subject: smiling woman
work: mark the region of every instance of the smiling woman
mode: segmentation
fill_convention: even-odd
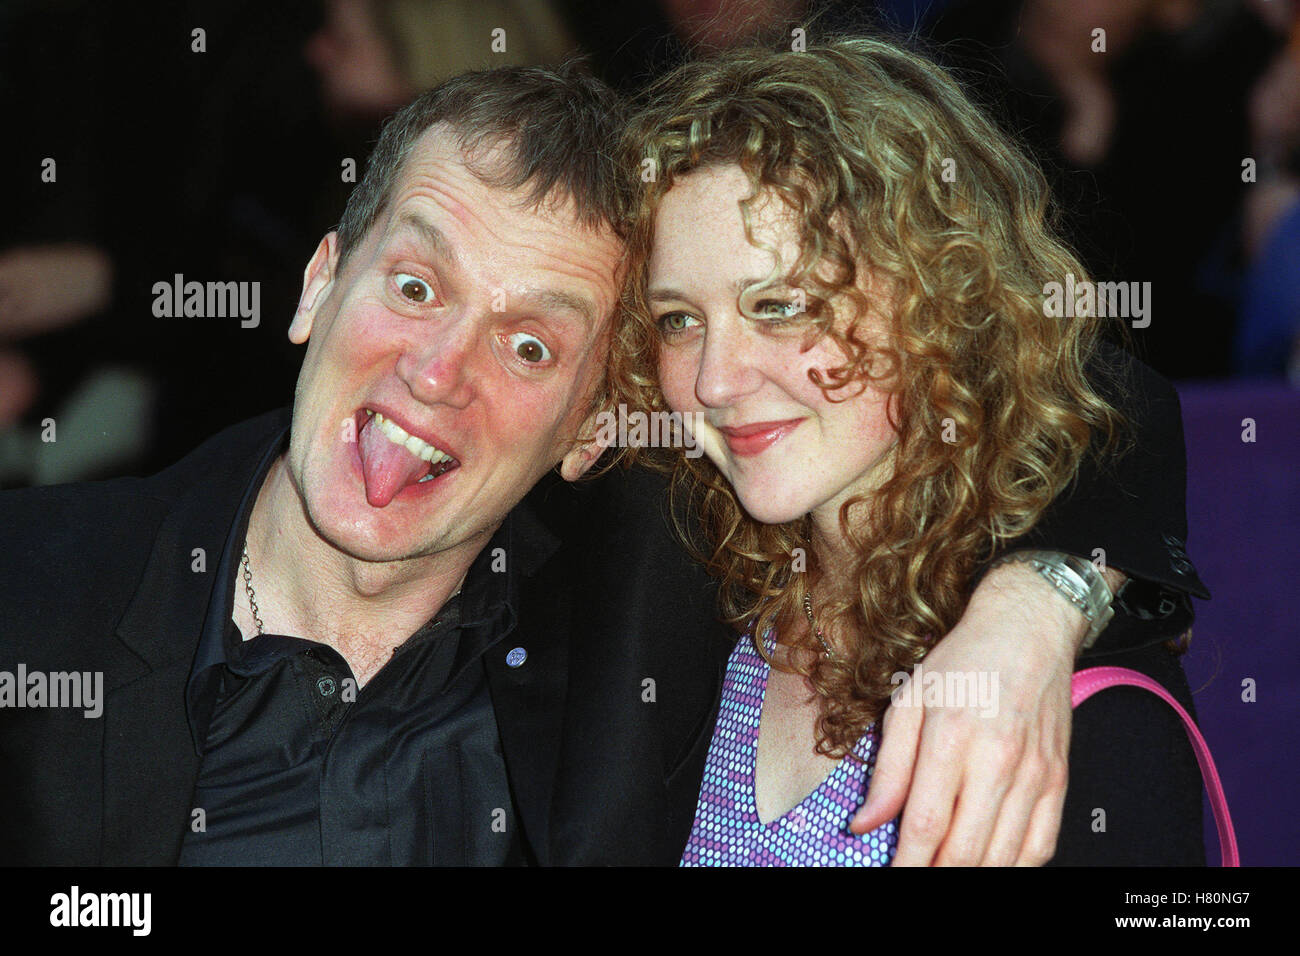
[[[1090,454],[1116,447],[1124,420],[1084,375],[1101,330],[1098,320],[1051,318],[1042,306],[1044,284],[1085,270],[1048,226],[1048,191],[1040,171],[970,103],[951,78],[923,58],[881,41],[849,38],[795,53],[742,49],[683,66],[655,84],[625,137],[623,163],[645,171],[630,241],[632,273],[624,294],[630,320],[621,351],[638,362],[628,404],[695,415],[703,458],[672,458],[673,488],[698,520],[702,534],[683,533],[720,583],[723,615],[746,639],[734,651],[696,822],[683,863],[828,862],[880,865],[890,862],[899,832],[891,822],[862,837],[848,831],[880,745],[880,724],[900,675],[909,673],[963,617],[976,573],[993,555],[1034,526]]]
[[[971,105],[952,80],[924,59],[883,42],[856,38],[799,53],[739,51],[683,67],[656,85],[627,138],[628,164],[651,160],[658,174],[641,196],[632,248],[639,272],[626,291],[644,365],[637,400],[655,407],[705,411],[704,459],[676,461],[678,487],[695,497],[713,543],[712,567],[722,576],[728,617],[735,625],[777,630],[810,647],[803,599],[813,590],[823,631],[865,635],[836,663],[818,659],[809,676],[828,698],[819,736],[830,753],[846,753],[888,702],[893,673],[910,668],[957,620],[972,573],[997,544],[1026,531],[1075,472],[1094,434],[1117,429],[1117,413],[1092,390],[1083,369],[1100,329],[1097,321],[1061,321],[1044,315],[1041,289],[1055,276],[1086,271],[1047,228],[1047,186],[1038,170]],[[835,561],[836,583],[818,540],[849,545],[850,561]],[[791,570],[796,547],[808,554],[807,575]],[[777,320],[754,310],[779,308]]]
[[[797,307],[806,296],[781,274],[781,264],[797,260],[800,238],[794,212],[770,193],[749,206],[751,232],[761,247],[748,239],[740,205],[752,193],[749,178],[739,165],[709,166],[680,176],[659,205],[656,233],[667,240],[655,244],[649,264],[649,296],[660,326],[659,377],[665,400],[675,410],[696,412],[706,421],[698,439],[751,518],[766,525],[785,524],[823,506],[833,514],[847,498],[864,494],[880,481],[885,461],[897,438],[888,418],[889,392],[878,384],[859,380],[830,398],[815,379],[818,371],[842,366],[845,357],[829,336],[813,343]],[[857,334],[880,339],[884,324],[878,313],[862,320]],[[746,276],[778,275],[778,286]],[[716,225],[707,231],[691,228],[700,218]],[[848,319],[839,320],[840,330],[847,331]]]

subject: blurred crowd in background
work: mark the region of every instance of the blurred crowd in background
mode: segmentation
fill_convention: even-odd
[[[629,95],[678,59],[754,38],[789,43],[790,31],[893,33],[944,63],[1036,155],[1054,184],[1064,231],[1098,281],[1151,282],[1150,325],[1131,332],[1131,348],[1169,379],[1270,378],[1300,384],[1300,3],[1295,0],[433,0],[325,0],[321,2],[137,0],[11,0],[0,11],[0,176],[9,198],[0,226],[0,488],[146,472],[170,464],[224,426],[289,402],[302,353],[285,338],[305,265],[321,236],[336,224],[353,184],[343,176],[345,159],[355,160],[358,179],[384,117],[444,77],[479,66],[556,62],[585,54],[593,71]],[[260,324],[249,328],[236,318],[156,317],[154,285],[188,280],[260,283]],[[1094,51],[1096,28],[1105,29],[1105,53]]]

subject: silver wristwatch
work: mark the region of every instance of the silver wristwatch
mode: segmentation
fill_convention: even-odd
[[[1102,573],[1089,561],[1071,554],[1041,550],[1023,550],[1009,553],[996,560],[990,569],[1007,562],[1018,561],[1029,563],[1084,615],[1090,624],[1090,628],[1080,649],[1091,648],[1099,635],[1114,615],[1113,595]]]

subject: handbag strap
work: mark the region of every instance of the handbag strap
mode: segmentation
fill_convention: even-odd
[[[1221,865],[1228,867],[1240,867],[1237,844],[1224,791],[1208,745],[1191,717],[1166,688],[1150,677],[1132,669],[1110,666],[1098,666],[1074,673],[1071,681],[1072,707],[1076,707],[1095,693],[1108,687],[1124,685],[1143,688],[1154,693],[1171,705],[1181,718],[1197,759],[1209,796],[1220,840]]]

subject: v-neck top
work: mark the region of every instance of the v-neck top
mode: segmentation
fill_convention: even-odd
[[[854,815],[865,800],[878,749],[878,729],[873,723],[853,748],[862,761],[847,756],[841,759],[817,788],[789,812],[764,825],[756,807],[755,778],[760,721],[770,667],[748,636],[738,641],[728,660],[719,712],[707,760],[693,827],[680,866],[887,866],[892,859],[897,846],[898,820],[893,820],[861,836],[847,829]],[[767,636],[769,652],[774,642]]]

